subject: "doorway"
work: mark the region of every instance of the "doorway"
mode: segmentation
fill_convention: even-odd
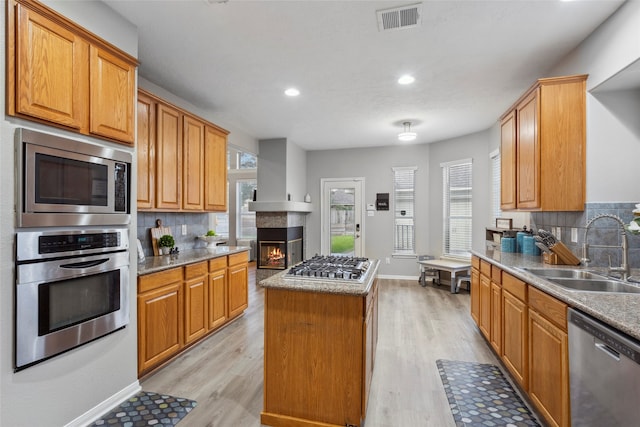
[[[364,186],[364,178],[348,178],[332,179],[321,179],[322,196],[321,209],[322,234],[321,239],[321,250],[323,255],[336,255],[364,257],[364,229],[362,197]]]

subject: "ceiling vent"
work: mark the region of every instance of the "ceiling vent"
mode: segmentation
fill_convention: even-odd
[[[394,8],[376,11],[379,31],[384,31],[404,29],[416,27],[421,25],[422,15],[422,4],[418,3]]]

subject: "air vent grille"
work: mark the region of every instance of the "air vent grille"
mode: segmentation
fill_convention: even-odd
[[[419,4],[415,4],[377,11],[378,27],[379,31],[384,31],[404,29],[416,27],[421,24],[422,12],[422,5],[420,2]]]

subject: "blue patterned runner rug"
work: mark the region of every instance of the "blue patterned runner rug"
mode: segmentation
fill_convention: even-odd
[[[120,405],[100,419],[94,422],[91,426],[108,426],[131,427],[154,426],[174,426],[188,414],[198,403],[192,400],[149,392],[142,391],[128,399]]]
[[[439,359],[436,363],[450,406],[457,427],[496,426],[519,427],[540,425],[534,416],[506,379],[498,367],[494,365],[469,362],[445,360]]]

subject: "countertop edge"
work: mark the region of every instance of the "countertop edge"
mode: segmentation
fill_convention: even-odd
[[[266,289],[274,289],[296,291],[322,293],[350,296],[364,296],[368,295],[376,279],[380,261],[378,260],[370,260],[372,263],[367,272],[366,282],[362,284],[356,284],[344,282],[327,280],[328,281],[316,280],[285,280],[283,277],[287,274],[288,269],[259,282],[258,285]]]
[[[585,268],[578,266],[569,266],[563,265],[553,266],[542,263],[542,257],[517,254],[502,254],[496,250],[490,254],[481,251],[471,250],[472,254],[500,268],[515,277],[554,297],[570,306],[591,316],[631,336],[636,339],[640,340],[640,294],[601,293],[578,291],[569,291],[543,278],[522,270],[523,267],[562,268]],[[502,260],[505,256],[507,260]]]
[[[177,255],[164,255],[160,256],[146,257],[144,262],[138,263],[137,277],[142,276],[162,271],[195,263],[238,253],[249,251],[250,247],[240,246],[217,246],[213,248],[190,249],[182,251]]]

